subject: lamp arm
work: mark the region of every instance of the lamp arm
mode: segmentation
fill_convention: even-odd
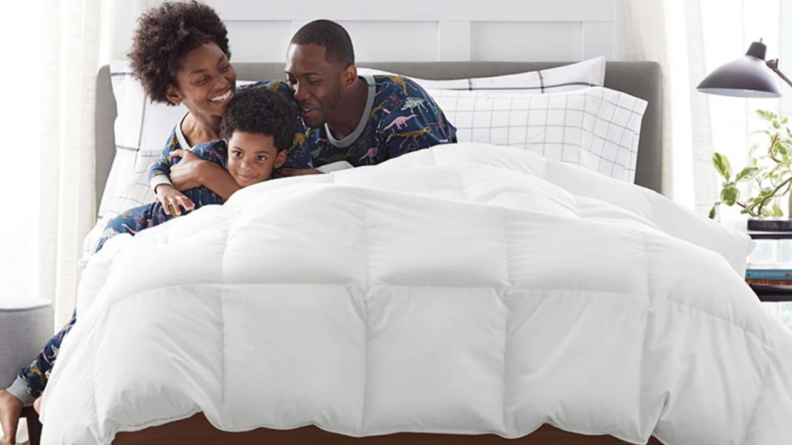
[[[780,77],[789,85],[792,86],[792,81],[788,78],[779,70],[778,65],[778,59],[773,59],[771,60],[767,60],[766,63],[767,66]]]

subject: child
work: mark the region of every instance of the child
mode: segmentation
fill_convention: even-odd
[[[221,123],[220,135],[224,139],[198,145],[192,150],[196,155],[227,170],[237,183],[242,188],[270,179],[274,171],[282,166],[292,145],[297,123],[297,108],[282,94],[262,88],[244,90],[237,93],[230,103]],[[179,193],[171,184],[161,184],[156,189],[158,201],[126,211],[109,222],[97,247],[97,252],[102,248],[107,239],[122,233],[134,235],[140,231],[163,223],[174,217],[205,205],[223,204],[222,198],[203,186]],[[180,160],[178,151],[152,165],[150,176],[169,173],[170,167]],[[173,208],[172,204],[166,208],[166,203],[176,203],[185,209]]]

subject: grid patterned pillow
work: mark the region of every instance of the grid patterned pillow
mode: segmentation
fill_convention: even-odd
[[[427,90],[451,90],[468,91],[491,90],[503,93],[546,94],[573,91],[598,86],[603,86],[606,67],[606,60],[603,56],[572,64],[549,69],[515,74],[484,78],[470,78],[450,80],[428,80],[411,77],[411,79]],[[383,71],[365,68],[358,68],[358,74],[379,75],[400,75]]]
[[[458,128],[458,142],[478,142],[525,148],[548,158],[577,164],[621,181],[634,182],[640,129],[647,102],[624,93],[601,87],[595,87],[566,93],[541,95],[507,94],[485,91],[464,91],[428,90],[452,123]]]

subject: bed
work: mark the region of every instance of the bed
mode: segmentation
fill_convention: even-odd
[[[177,309],[163,298],[146,294],[150,290],[146,284],[116,273],[112,287],[120,293],[117,296],[108,296],[115,306],[106,305],[87,314],[85,324],[75,329],[73,336],[86,346],[80,349],[67,344],[63,364],[52,380],[55,395],[45,398],[45,425],[53,415],[58,433],[44,429],[44,443],[68,443],[56,435],[75,437],[85,434],[76,413],[97,412],[91,435],[115,438],[113,444],[285,443],[346,444],[346,443],[395,444],[497,444],[497,443],[552,444],[662,443],[652,433],[656,424],[665,444],[694,437],[710,437],[717,443],[742,443],[733,441],[736,434],[746,438],[746,443],[772,443],[764,441],[778,427],[778,437],[787,437],[789,427],[782,424],[791,404],[785,386],[790,382],[774,375],[792,368],[783,354],[792,356],[786,334],[771,325],[763,325],[761,310],[739,276],[740,262],[749,242],[669,204],[665,199],[651,191],[661,192],[662,124],[661,77],[657,63],[608,62],[604,86],[628,93],[649,102],[641,126],[635,183],[649,190],[616,183],[561,163],[545,161],[521,152],[493,147],[486,154],[475,143],[451,152],[446,147],[409,156],[371,174],[371,170],[356,169],[331,178],[296,180],[301,184],[274,181],[258,191],[277,204],[277,214],[291,214],[290,218],[313,218],[297,209],[297,203],[326,216],[329,225],[335,220],[338,236],[307,257],[321,260],[303,266],[320,274],[327,272],[327,281],[338,280],[340,276],[363,274],[362,280],[386,280],[396,287],[409,287],[419,281],[429,289],[423,300],[415,298],[425,293],[412,288],[407,299],[412,303],[393,309],[388,306],[396,300],[377,299],[365,304],[353,297],[341,306],[324,306],[311,292],[295,291],[297,303],[278,303],[275,308],[296,304],[297,313],[313,306],[299,303],[303,297],[332,314],[329,321],[311,311],[316,345],[300,344],[287,315],[265,320],[250,319],[259,303],[241,302],[222,290],[222,311],[198,310],[185,328],[196,336],[204,335],[188,326],[201,326],[210,332],[217,315],[224,326],[238,326],[255,333],[254,338],[284,335],[284,342],[323,355],[316,361],[282,374],[285,388],[269,387],[250,401],[245,397],[235,397],[224,384],[219,394],[204,397],[198,373],[175,383],[179,388],[158,404],[149,404],[144,413],[132,412],[144,405],[132,404],[106,408],[102,391],[96,392],[96,382],[108,377],[103,374],[126,373],[126,365],[115,362],[102,329],[120,323],[131,331],[138,321],[150,323],[146,331],[162,334],[159,330],[171,322],[156,315]],[[546,391],[528,381],[509,381],[505,359],[494,371],[482,364],[480,392],[459,384],[469,377],[457,373],[461,368],[434,360],[434,355],[448,359],[452,364],[466,363],[466,356],[455,349],[462,340],[485,357],[493,350],[510,351],[510,362],[523,362],[514,354],[521,341],[526,341],[525,332],[512,339],[512,331],[494,321],[508,312],[527,317],[515,325],[537,321],[525,314],[533,310],[519,305],[507,308],[496,302],[492,306],[477,306],[487,288],[502,292],[504,280],[537,279],[536,275],[506,277],[499,268],[465,269],[477,256],[485,256],[513,245],[494,232],[463,250],[455,250],[460,241],[444,231],[432,232],[438,251],[457,251],[458,269],[434,268],[438,263],[433,255],[445,254],[425,251],[416,257],[414,244],[423,235],[407,230],[404,234],[374,212],[406,212],[411,220],[426,218],[426,226],[465,220],[469,235],[487,232],[497,221],[503,222],[504,234],[510,226],[507,220],[513,212],[530,212],[530,225],[507,236],[527,237],[517,245],[542,244],[542,231],[562,233],[569,249],[584,246],[582,261],[569,271],[585,274],[581,282],[596,283],[611,290],[591,293],[604,306],[621,309],[608,296],[648,292],[648,269],[654,261],[662,266],[653,270],[658,284],[683,282],[678,298],[667,309],[686,321],[668,340],[655,338],[645,349],[634,339],[649,335],[668,321],[653,311],[663,311],[641,299],[624,305],[625,332],[621,332],[618,323],[586,322],[585,310],[564,321],[572,328],[593,323],[613,336],[613,346],[624,342],[624,350],[635,350],[630,359],[621,363],[618,354],[609,345],[593,369],[561,364],[569,358],[551,358],[550,374],[572,373],[575,383],[569,387],[546,385]],[[110,277],[112,267],[138,267],[150,274],[160,270],[169,255],[167,250],[149,250],[155,257],[141,265],[141,257],[135,257],[135,249],[156,249],[160,243],[179,245],[187,251],[177,261],[192,262],[197,268],[216,260],[216,256],[203,256],[205,247],[222,243],[210,235],[197,235],[197,216],[180,220],[170,231],[154,229],[136,237],[135,246],[119,250],[127,240],[103,251],[95,268]],[[439,335],[434,344],[432,323],[418,324],[414,332],[400,331],[412,340],[402,343],[387,330],[398,324],[405,312],[414,316],[411,307],[420,307],[449,289],[460,289],[458,279],[471,289],[471,301],[446,325],[455,335]],[[558,65],[552,63],[404,63],[378,64],[371,67],[433,80],[436,78],[478,77],[529,71]],[[347,349],[335,349],[334,339],[354,343],[361,311],[381,311],[373,323],[384,330],[366,342],[364,367],[376,364],[372,376],[389,376],[391,384],[361,391],[356,385],[355,368],[361,358]],[[113,154],[113,133],[110,130],[115,111],[107,69],[100,72],[97,107],[97,178],[107,177]],[[243,208],[260,208],[264,198],[245,190],[223,207],[223,212],[237,212],[233,223],[218,211],[200,211],[203,223],[217,226],[216,232],[255,226]],[[657,372],[660,376],[676,376],[687,372],[673,367],[677,360],[696,363],[695,377],[688,383],[671,383],[665,377],[650,378],[630,390],[607,389],[635,377],[634,373]],[[272,276],[290,275],[285,280],[300,281],[287,271],[278,268],[293,261],[304,261],[280,250],[278,260],[261,258],[268,265],[244,271],[239,279],[250,287],[273,267]],[[136,368],[125,376],[131,384],[115,394],[117,400],[136,396],[134,382],[141,381],[147,385],[140,390],[156,397],[159,377],[147,374],[157,363]],[[280,78],[282,66],[276,64],[235,64],[239,79]],[[386,272],[358,261],[376,253],[378,246],[392,242],[396,258],[388,260],[399,264]],[[750,371],[759,365],[753,362],[754,346],[744,355],[729,356],[729,350],[742,351],[743,341],[751,344],[761,338],[761,349],[773,351],[761,364],[764,374]],[[280,226],[270,226],[284,239],[298,246],[305,235],[328,229],[306,223],[296,233],[281,230]],[[110,366],[87,378],[77,364],[93,360],[98,349]],[[525,396],[527,387],[544,396],[537,396],[536,404],[550,403],[556,415],[524,414],[533,410]],[[189,339],[168,359],[179,365],[192,360],[190,353],[200,357],[202,348],[189,345]],[[136,338],[115,337],[112,343],[127,352],[135,350],[144,362],[151,350],[136,350],[142,345]],[[186,396],[205,400],[206,413],[192,407],[183,409],[178,417],[159,413],[178,412],[186,394],[193,388],[196,394]],[[405,170],[416,186],[415,196],[405,197],[388,187],[404,179]],[[546,214],[572,212],[593,218],[588,226],[569,225],[569,220]],[[624,238],[599,224],[603,221],[620,220],[621,228],[636,236]],[[318,369],[338,380],[337,384],[324,381],[314,387],[310,371]],[[415,362],[432,369],[431,380],[414,380]],[[222,353],[259,355],[258,346],[242,341],[243,347]],[[535,264],[546,265],[551,276],[553,267],[576,262],[562,256]],[[221,365],[221,382],[249,379]],[[559,344],[575,343],[557,329],[543,325],[542,334],[558,335]],[[318,407],[312,421],[294,414],[315,401]],[[363,253],[354,249],[356,236],[376,238]],[[717,388],[737,384],[752,388],[744,394],[724,393]],[[125,432],[116,419],[120,417],[147,419],[131,423],[134,431]],[[220,337],[224,345],[228,338],[241,335],[237,328],[219,328]],[[156,309],[146,316],[146,303],[126,304],[143,294]],[[334,397],[351,397],[350,412],[333,404]],[[404,354],[410,366],[387,354],[394,346]],[[226,244],[220,250],[226,260],[241,248]],[[355,210],[339,211],[345,198],[359,202]],[[171,277],[157,277],[158,287],[172,290]],[[257,243],[273,241],[253,237],[242,244],[248,250]],[[550,401],[556,391],[577,402]],[[268,416],[267,428],[255,420],[259,411]],[[447,404],[435,406],[434,391],[446,398]],[[80,397],[79,388],[92,388],[92,397]],[[539,209],[523,205],[524,198],[535,199]],[[507,333],[491,342],[491,333],[503,329]],[[546,254],[557,250],[549,245],[535,247]],[[503,182],[494,189],[488,185],[478,187],[495,179]],[[434,212],[447,215],[445,220],[430,220]],[[453,199],[488,205],[464,206]],[[246,402],[227,411],[223,409],[245,398]],[[439,196],[454,198],[441,204],[433,199]],[[205,269],[207,284],[214,280],[211,270]],[[280,326],[277,334],[267,331],[269,324]],[[376,341],[390,342],[388,348],[378,349]],[[503,381],[486,380],[501,371]],[[583,409],[588,415],[574,419],[573,413]],[[729,294],[729,301],[717,303],[720,294]],[[587,334],[576,332],[577,342],[584,342]],[[591,200],[598,196],[606,196],[604,205]],[[256,403],[268,403],[267,398],[278,401],[264,408]],[[494,208],[506,201],[509,212]],[[768,395],[766,387],[772,383],[777,392]],[[119,313],[136,314],[125,322]],[[425,341],[430,353],[415,346]],[[623,258],[608,251],[619,251],[624,244]],[[316,401],[302,391],[309,386]],[[98,181],[97,196],[102,196],[102,181]],[[555,287],[555,284],[533,282],[534,285]],[[547,196],[534,196],[534,187]],[[392,207],[379,207],[383,202],[395,203]],[[328,296],[340,288],[327,287]],[[406,379],[414,386],[398,386]],[[721,366],[730,359],[734,368]],[[412,268],[410,274],[402,274],[402,268]],[[582,360],[587,354],[584,350],[577,350]],[[587,400],[588,392],[601,395]],[[507,391],[505,382],[508,380],[514,387]],[[667,248],[676,252],[670,260]],[[637,250],[645,252],[630,260]],[[637,220],[633,214],[641,214],[645,219]],[[354,227],[366,223],[359,233]],[[169,295],[176,301],[184,295]],[[481,323],[472,325],[467,322],[478,319]],[[669,241],[668,233],[680,240]],[[338,290],[355,294],[356,289]],[[489,175],[479,183],[478,175]],[[364,409],[367,422],[360,421]],[[285,354],[300,363],[303,359]],[[59,379],[76,385],[59,384]],[[754,415],[740,414],[754,409]],[[336,338],[337,330],[347,333]],[[428,428],[425,419],[435,422]],[[226,308],[226,301],[237,301]],[[614,267],[624,272],[613,274]],[[595,350],[598,343],[588,343]]]

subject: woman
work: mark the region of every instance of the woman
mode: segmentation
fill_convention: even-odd
[[[178,204],[189,204],[178,191],[205,186],[225,200],[240,188],[227,171],[212,163],[201,159],[189,151],[193,146],[220,139],[219,134],[221,118],[236,90],[236,74],[231,63],[226,28],[214,10],[203,4],[193,3],[166,3],[149,11],[140,18],[130,57],[134,74],[139,78],[151,100],[175,105],[182,104],[190,111],[174,129],[166,144],[165,153],[174,152],[184,158],[171,171],[170,181],[160,177],[153,185],[161,190],[160,198]],[[36,400],[37,410],[62,341],[76,321],[76,312],[69,322],[45,347],[33,362],[19,373],[18,377],[8,390],[0,390],[0,424],[8,444],[15,444],[17,426],[23,404]],[[287,159],[286,167],[301,169],[301,173],[316,172],[310,168],[309,154],[298,150],[291,150]],[[262,82],[254,86],[275,89],[290,96],[289,87],[280,82]]]
[[[153,101],[175,105],[184,104],[189,112],[172,133],[166,145],[164,156],[176,155],[184,158],[171,172],[170,179],[163,177],[152,178],[151,185],[165,206],[172,205],[177,213],[180,205],[190,209],[191,203],[176,190],[187,190],[204,185],[226,201],[239,187],[227,172],[214,164],[200,159],[189,151],[194,145],[219,139],[220,120],[236,90],[236,72],[231,64],[226,28],[215,12],[207,6],[193,2],[166,4],[149,12],[142,17],[130,56],[133,72],[140,80]],[[293,174],[295,169],[300,169],[301,174],[318,172],[310,168],[310,155],[303,150],[290,150],[284,171],[285,175]],[[269,81],[252,85],[276,90],[291,97],[291,92],[285,83]]]

